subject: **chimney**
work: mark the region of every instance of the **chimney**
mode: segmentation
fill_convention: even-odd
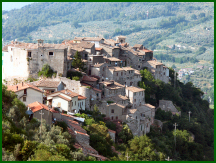
[[[23,87],[23,83],[22,81],[22,85]]]
[[[16,88],[18,91],[18,86]]]

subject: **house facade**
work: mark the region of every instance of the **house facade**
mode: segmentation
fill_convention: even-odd
[[[13,91],[17,94],[17,98],[21,101],[26,105],[27,105],[36,101],[41,102],[39,103],[43,103],[43,91],[36,87],[28,83],[26,83],[22,82],[22,83],[15,85],[10,85],[6,86],[9,87],[6,89]]]

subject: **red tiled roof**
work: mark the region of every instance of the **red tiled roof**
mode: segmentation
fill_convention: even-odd
[[[83,100],[88,98],[80,95],[78,96],[78,100]]]
[[[71,137],[76,137],[76,136],[75,132],[68,127],[67,126],[68,132],[73,136]],[[75,148],[76,148],[76,147],[75,146]]]
[[[109,132],[116,133],[116,131],[109,129],[108,130]]]
[[[94,87],[90,85],[85,83],[81,83],[82,85],[89,86],[94,90],[100,92],[102,92],[102,90],[95,88]]]
[[[85,130],[80,126],[78,125],[79,123],[75,121],[67,119],[66,122],[67,120],[68,125],[73,127],[77,133],[78,132],[85,134],[87,133],[86,130]]]
[[[53,109],[50,109],[51,112],[56,113],[60,113],[60,112]]]
[[[21,83],[16,85],[10,86],[11,85],[7,86],[7,89],[12,91],[16,92],[29,88],[31,88],[42,93],[43,93],[43,91],[35,86],[31,85],[32,84],[22,83],[24,84]]]
[[[96,51],[99,51],[103,49],[104,48],[95,48]]]
[[[144,49],[142,50],[145,52],[154,52],[152,50]]]
[[[77,149],[82,149],[82,147],[79,143],[75,143],[73,146]]]
[[[44,109],[48,111],[49,111],[49,107],[45,105],[40,103],[37,101],[35,102],[34,102],[28,105],[28,106],[32,111],[34,113],[40,110]]]
[[[93,77],[87,76],[83,76],[82,81],[87,81],[94,82],[98,80],[98,79]]]

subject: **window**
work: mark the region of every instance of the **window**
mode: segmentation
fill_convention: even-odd
[[[110,63],[111,65],[111,60]]]
[[[91,58],[88,60],[91,61]]]
[[[49,56],[53,56],[55,54],[53,52],[49,52]]]
[[[104,68],[103,66],[103,70],[104,72]]]
[[[134,96],[136,96],[136,92],[135,91]]]
[[[116,116],[116,121],[118,118],[118,116]]]
[[[134,99],[134,102],[136,102],[136,99]]]
[[[113,116],[111,119],[113,120]]]
[[[28,57],[31,57],[31,52],[28,52]]]
[[[114,113],[114,109],[113,110],[112,108],[111,113]]]
[[[121,76],[123,76],[123,72],[121,72]]]
[[[117,75],[118,77],[118,72]]]
[[[97,95],[98,96],[99,96],[98,92]]]
[[[23,102],[26,102],[26,97],[23,97]]]
[[[165,71],[164,74],[165,76]]]
[[[75,102],[75,107],[76,105],[76,100]]]
[[[24,89],[24,93],[26,96],[27,92],[27,89]]]
[[[136,118],[137,120],[137,115]]]

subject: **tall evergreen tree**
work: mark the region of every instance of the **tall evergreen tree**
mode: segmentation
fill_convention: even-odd
[[[77,50],[76,53],[74,56],[74,58],[72,62],[72,66],[76,68],[80,68],[79,69],[84,71],[84,62],[82,62],[81,56],[79,52]]]

